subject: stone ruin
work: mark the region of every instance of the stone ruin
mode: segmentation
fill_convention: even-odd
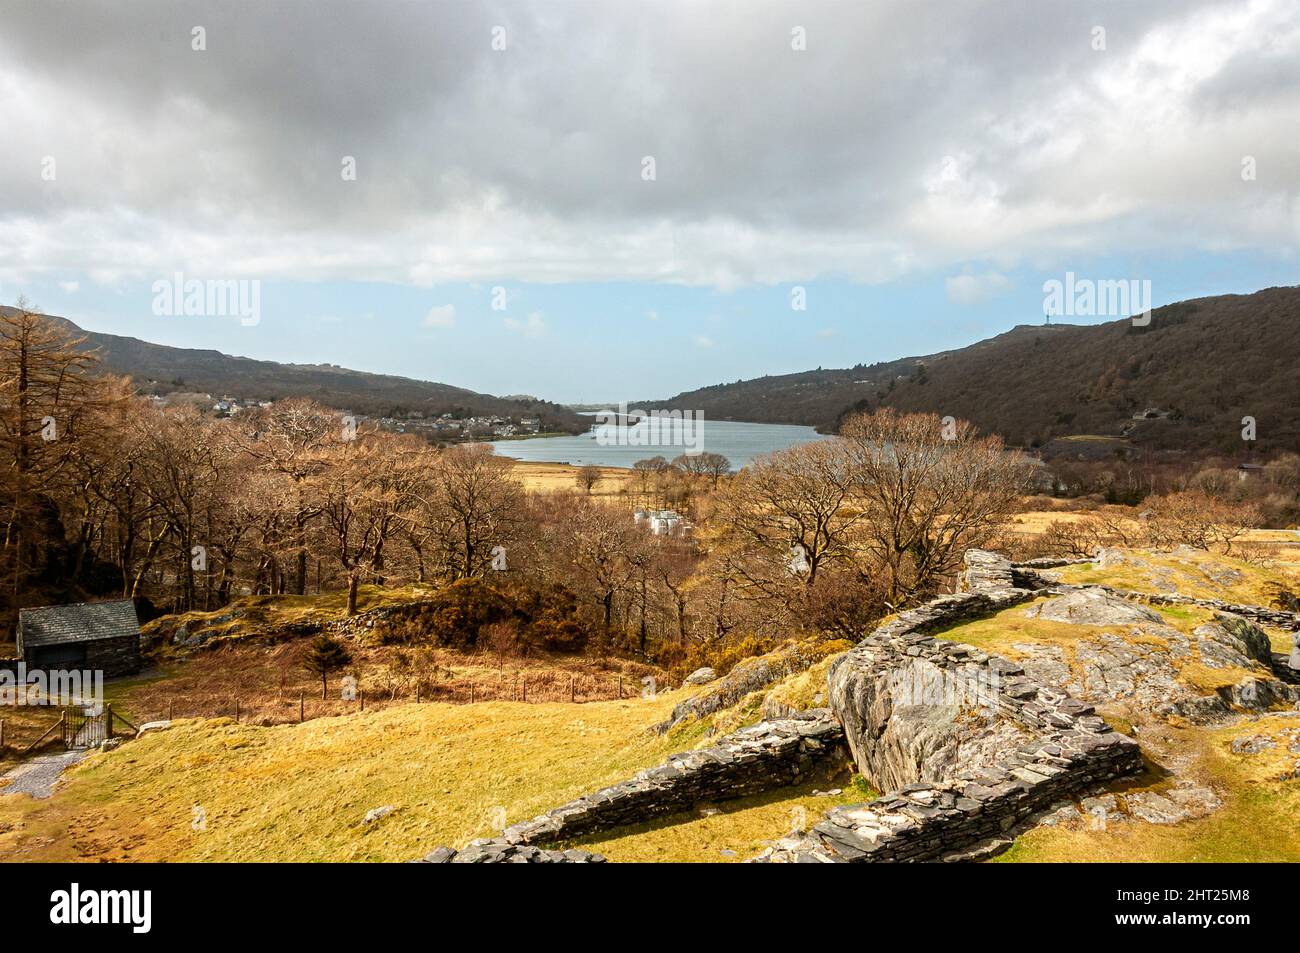
[[[786,836],[752,862],[905,862],[976,859],[1007,845],[1016,829],[1064,799],[1090,792],[1143,769],[1141,750],[1133,740],[1112,730],[1091,706],[1031,676],[1016,662],[933,635],[936,631],[1028,601],[1048,590],[1082,592],[1106,587],[1054,587],[1046,571],[1070,560],[1037,560],[1017,565],[994,553],[970,551],[958,594],[942,595],[883,624],[833,664],[828,680],[829,709],[816,709],[739,730],[707,748],[674,754],[662,765],[506,829],[500,837],[477,840],[461,851],[442,847],[423,858],[423,862],[600,862],[604,858],[586,851],[546,849],[547,844],[691,810],[697,802],[739,798],[798,783],[826,760],[850,757],[864,779],[887,794],[869,803],[836,807],[808,831]],[[1112,595],[1155,602],[1189,603],[1300,630],[1300,617],[1267,609],[1186,598],[1106,591]]]

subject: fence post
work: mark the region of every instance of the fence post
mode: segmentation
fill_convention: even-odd
[[[5,746],[4,736],[5,732],[5,723],[3,719],[0,719],[0,752],[2,752]]]
[[[576,702],[576,676],[571,672],[570,685],[570,689],[571,703]]]
[[[364,712],[364,690],[358,691],[358,696],[360,704],[360,711]]]
[[[103,711],[104,729],[105,740],[110,740],[113,736],[113,721],[112,708],[111,704],[106,704]]]
[[[238,697],[235,700],[235,719],[237,723],[240,721],[240,703]]]
[[[168,721],[174,720],[174,700],[169,699],[168,704]]]
[[[416,704],[420,703],[421,699],[421,686],[417,683],[416,690]]]
[[[618,699],[621,700],[623,691],[623,677],[620,673],[618,680]]]
[[[474,704],[475,698],[475,687],[473,683],[470,683],[469,690],[469,700],[471,705]]]
[[[304,722],[305,704],[305,692],[300,689],[300,723]]]

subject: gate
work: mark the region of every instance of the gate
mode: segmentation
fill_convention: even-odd
[[[106,711],[95,714],[89,714],[83,709],[69,709],[64,715],[62,722],[62,741],[67,749],[84,749],[99,745],[108,738],[107,718],[111,717]]]

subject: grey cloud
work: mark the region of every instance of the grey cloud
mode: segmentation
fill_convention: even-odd
[[[1152,31],[1211,15],[1225,4],[1148,0],[1083,6],[1072,3],[518,3],[20,4],[9,8],[0,42],[0,87],[28,94],[0,103],[0,122],[22,131],[27,148],[0,154],[0,209],[40,229],[91,219],[104,238],[139,236],[150,219],[187,234],[197,249],[240,240],[262,261],[278,243],[367,275],[382,271],[384,255],[417,266],[419,240],[482,248],[483,273],[520,272],[536,277],[651,277],[659,266],[638,260],[666,246],[667,232],[695,256],[690,274],[668,270],[669,279],[730,282],[841,270],[872,281],[928,261],[1039,248],[1047,231],[1066,244],[1092,240],[1106,219],[1139,215],[1138,234],[1162,237],[1172,189],[1201,202],[1206,226],[1220,227],[1234,199],[1196,180],[1216,173],[1194,162],[1159,170],[1134,168],[1111,132],[1133,118],[1113,88]],[[1292,89],[1298,42],[1258,37],[1192,90],[1189,113],[1266,89]],[[1287,171],[1296,168],[1295,102],[1279,95],[1258,100],[1279,131],[1253,148]],[[60,159],[57,188],[35,183],[35,165],[47,151]],[[957,159],[962,179],[936,188],[932,180],[947,155]],[[1107,52],[1090,48],[1090,30],[1099,23],[1107,29]],[[343,155],[357,158],[358,181],[340,182]],[[193,25],[207,29],[207,53],[188,48]],[[790,50],[790,29],[806,28],[808,52]],[[644,155],[657,159],[657,182],[639,180]],[[491,50],[491,29],[505,26],[509,51]],[[460,270],[437,266],[438,278],[475,276],[471,260]],[[150,258],[149,248],[132,245],[131,261]],[[307,272],[290,254],[279,268]]]

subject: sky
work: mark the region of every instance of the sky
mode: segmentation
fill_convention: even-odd
[[[0,302],[19,297],[94,330],[278,361],[334,364],[449,383],[481,391],[580,402],[663,397],[715,382],[933,353],[1044,319],[1044,282],[1063,279],[1148,281],[1153,304],[1300,283],[1300,13],[1294,0],[946,2],[510,2],[40,3],[7,2],[0,47]],[[256,314],[168,313],[172,287],[231,281],[257,287]],[[1128,315],[1093,313],[1055,320],[1092,323]]]

